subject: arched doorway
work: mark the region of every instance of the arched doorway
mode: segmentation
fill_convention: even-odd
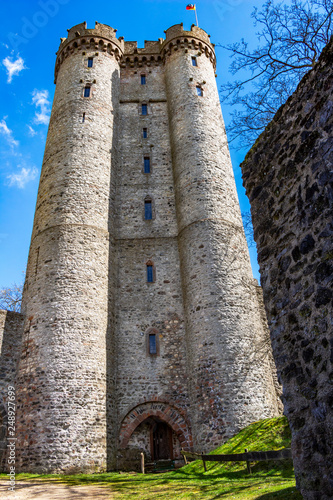
[[[148,401],[137,406],[127,413],[122,422],[119,434],[119,451],[118,456],[123,457],[118,463],[120,468],[125,467],[125,462],[131,460],[135,454],[135,461],[142,451],[144,452],[148,461],[169,460],[175,460],[176,464],[182,460],[181,451],[182,447],[185,451],[191,451],[193,446],[191,432],[187,417],[185,411],[170,404],[164,402]]]

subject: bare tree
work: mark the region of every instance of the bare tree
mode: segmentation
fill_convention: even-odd
[[[243,225],[246,238],[247,242],[249,248],[254,247],[255,247],[255,244],[253,230],[252,219],[250,210],[246,212],[242,212],[241,216],[242,216]]]
[[[23,284],[17,285],[15,282],[11,287],[5,288],[0,289],[0,309],[8,310],[11,311],[20,312],[21,308],[22,295],[23,289]]]
[[[259,45],[255,50],[249,50],[248,45],[244,40],[227,46],[217,45],[230,51],[233,61],[230,67],[230,72],[234,75],[240,72],[245,76],[240,80],[235,80],[222,85],[221,89],[222,101],[237,108],[232,113],[232,120],[228,130],[229,142],[237,140],[239,148],[251,146],[260,133],[271,120],[278,109],[287,99],[291,95],[306,72],[313,67],[325,45],[329,42],[332,32],[333,0],[292,0],[291,5],[286,5],[282,2],[277,3],[273,0],[268,0],[259,11],[256,7],[252,14],[255,26],[259,27],[257,34]]]

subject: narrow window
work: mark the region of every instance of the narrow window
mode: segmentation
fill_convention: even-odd
[[[153,265],[149,264],[147,264],[147,282],[152,283],[154,282],[153,275]]]
[[[85,111],[82,116],[82,123],[86,122],[85,121]]]
[[[36,277],[38,272],[38,268],[39,256],[40,248],[39,246],[36,250],[36,255],[35,270],[35,275]]]
[[[90,97],[90,86],[86,86],[84,89],[84,97]]]
[[[144,157],[144,173],[150,173],[150,157]]]
[[[148,136],[147,128],[143,128],[143,138],[147,138]]]
[[[197,95],[199,96],[203,96],[203,91],[201,87],[199,86],[196,87]]]
[[[194,56],[192,56],[191,61],[192,59],[192,64],[193,66],[197,66],[197,58]]]
[[[156,338],[156,334],[149,334],[149,354],[157,354],[157,347]]]
[[[141,85],[145,85],[146,83],[146,75],[142,74],[141,77]]]
[[[89,68],[93,67],[93,57],[89,57],[88,60],[88,66]]]
[[[147,104],[142,104],[142,115],[147,115]]]
[[[150,200],[145,200],[145,219],[147,220],[151,220],[152,218],[152,201]]]

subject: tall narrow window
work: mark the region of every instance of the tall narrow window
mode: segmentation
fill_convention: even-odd
[[[147,115],[147,104],[142,104],[142,115]]]
[[[149,354],[157,354],[157,349],[156,334],[149,334]]]
[[[191,61],[192,59],[192,64],[193,66],[197,66],[197,58],[194,56],[192,56]]]
[[[145,219],[147,220],[151,220],[152,218],[152,201],[150,200],[145,200]]]
[[[150,157],[144,157],[144,173],[150,173]]]
[[[85,111],[82,115],[82,123],[86,122],[85,121]]]
[[[93,67],[93,57],[89,57],[88,60],[88,66],[89,68]]]
[[[155,282],[154,281],[153,264],[147,264],[147,282],[151,283]]]
[[[84,89],[84,97],[85,97],[89,98],[90,96],[90,86],[86,86]]]
[[[35,269],[35,276],[36,276],[38,271],[38,267],[39,257],[40,248],[39,246],[36,250],[36,254]]]
[[[147,138],[148,137],[148,133],[147,128],[143,128],[143,138]]]
[[[203,91],[201,87],[199,86],[196,87],[197,95],[199,96],[203,96]]]
[[[141,77],[141,85],[145,85],[146,83],[146,75],[142,74]]]

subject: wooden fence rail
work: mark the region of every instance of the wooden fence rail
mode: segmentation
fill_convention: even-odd
[[[247,464],[247,469],[250,474],[251,472],[250,462],[253,461],[281,460],[291,459],[292,457],[290,448],[280,449],[282,450],[259,451],[255,451],[249,452],[245,449],[245,453],[230,454],[212,455],[207,455],[189,452],[185,452],[184,450],[180,450],[186,464],[188,463],[187,458],[193,458],[196,460],[201,459],[203,462],[205,472],[206,470],[206,462],[214,461],[215,462],[225,462],[230,461],[234,462],[241,461],[245,461]]]

